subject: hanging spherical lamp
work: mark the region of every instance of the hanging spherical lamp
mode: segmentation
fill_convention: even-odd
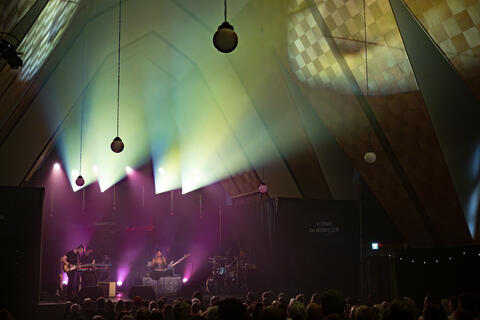
[[[261,182],[258,188],[258,191],[262,194],[264,194],[268,192],[268,186],[263,182]]]
[[[367,152],[366,152],[364,156],[364,161],[368,164],[372,164],[376,162],[377,157],[375,152],[371,151]]]
[[[233,51],[237,47],[238,41],[238,37],[235,31],[233,26],[227,21],[227,7],[226,0],[224,0],[224,21],[218,28],[213,37],[213,43],[216,49],[223,53],[228,53]]]
[[[225,20],[218,28],[214,35],[213,40],[214,45],[217,50],[223,53],[228,53],[233,51],[236,47],[238,43],[238,37],[232,25]]]
[[[113,140],[110,147],[113,152],[118,153],[122,152],[124,148],[124,144],[122,140],[118,136],[113,139]]]
[[[117,115],[116,124],[116,136],[113,140],[110,146],[112,151],[115,153],[119,153],[123,151],[124,147],[124,143],[119,136],[119,124],[120,102],[120,81],[121,59],[121,43],[122,9],[122,0],[119,0],[118,23],[118,47],[117,70],[117,104],[116,117]]]
[[[75,182],[77,186],[81,187],[85,184],[85,180],[84,179],[80,174],[75,181]]]

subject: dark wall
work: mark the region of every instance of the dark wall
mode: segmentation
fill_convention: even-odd
[[[372,241],[387,244],[400,244],[404,242],[404,238],[385,210],[368,187],[369,186],[362,181],[359,182],[361,183],[360,190],[360,198],[362,210],[362,223],[364,243],[367,249]]]
[[[410,296],[414,298],[417,304],[421,308],[423,299],[426,294],[430,294],[438,298],[442,298],[466,292],[480,292],[480,275],[479,271],[480,261],[480,246],[463,247],[424,249],[412,249],[395,252],[398,288],[398,296]]]
[[[252,256],[252,261],[257,264],[263,289],[268,288],[295,294],[301,291],[307,294],[323,291],[330,288],[340,289],[345,295],[359,296],[360,255],[358,202],[354,201],[291,199],[280,198],[255,204],[225,208],[222,217],[223,246],[228,247],[240,242]]]
[[[16,319],[25,319],[33,314],[33,307],[39,300],[41,241],[42,209],[44,190],[40,188],[6,187],[0,187],[0,251],[2,255],[0,266],[0,273],[2,277],[0,288],[0,308],[5,307],[11,311]]]

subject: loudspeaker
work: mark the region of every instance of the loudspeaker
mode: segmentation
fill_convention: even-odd
[[[102,288],[104,297],[114,297],[116,294],[116,283],[114,282],[98,282],[97,285],[98,286]]]
[[[0,289],[0,308],[7,308],[13,315],[15,319],[21,319],[36,318],[35,307],[39,303],[41,248],[42,212],[44,195],[44,189],[42,188],[0,186],[0,250],[2,258],[0,265],[1,284]]]
[[[132,286],[129,292],[129,299],[133,299],[137,296],[139,296],[143,298],[143,299],[152,300],[156,298],[155,292],[151,286]]]
[[[104,292],[102,288],[98,286],[93,286],[95,287],[85,287],[81,289],[78,295],[81,300],[85,299],[86,298],[96,299],[104,296]]]

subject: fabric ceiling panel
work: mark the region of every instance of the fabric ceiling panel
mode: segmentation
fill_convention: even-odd
[[[404,2],[419,21],[431,37],[460,74],[474,91],[479,99],[480,97],[480,1],[458,0],[453,1],[443,0],[432,0],[426,1],[404,0]]]
[[[444,212],[444,219],[450,221],[450,226],[445,222],[444,228],[448,231],[453,225],[455,232],[463,230],[463,238],[467,241],[472,238],[468,235],[468,228],[472,236],[474,236],[480,189],[478,185],[479,173],[478,149],[480,144],[480,132],[476,121],[480,116],[479,103],[475,96],[415,18],[401,0],[390,0],[409,58],[440,144],[452,179],[462,207],[466,224],[462,228],[463,222],[458,211]]]

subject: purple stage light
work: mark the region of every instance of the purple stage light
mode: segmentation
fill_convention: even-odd
[[[59,163],[55,163],[53,167],[54,170],[56,171],[60,170],[60,164]]]
[[[184,277],[182,280],[183,284],[184,283],[188,282],[189,279]]]
[[[133,173],[133,169],[129,166],[126,166],[128,167],[125,167],[125,170],[128,175],[131,175],[129,174]]]
[[[119,285],[119,287],[123,285],[123,281],[122,280],[118,280],[116,283],[118,287]]]
[[[67,285],[69,280],[68,277],[68,276],[64,271],[62,279],[62,283],[63,285]]]

